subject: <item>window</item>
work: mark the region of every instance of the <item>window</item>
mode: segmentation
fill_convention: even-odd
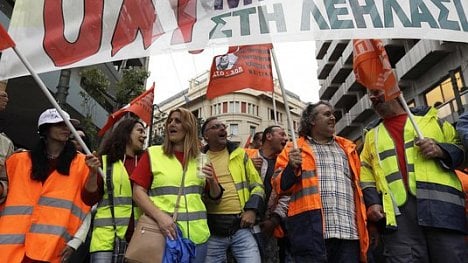
[[[245,102],[241,102],[241,113],[246,113],[247,111],[246,109],[247,105],[246,107],[247,103]]]
[[[254,105],[250,103],[248,103],[248,114],[254,115]]]
[[[439,106],[454,99],[455,97],[454,91],[452,83],[450,76],[441,81],[438,85],[434,87],[430,90],[425,93],[426,105],[431,106]],[[464,86],[462,78],[460,71],[455,72],[455,77],[457,84],[459,91]]]
[[[237,136],[239,133],[239,128],[238,124],[229,124],[229,131],[230,129],[229,135],[232,135]]]
[[[256,132],[256,127],[254,126],[250,126],[250,129],[249,134],[253,137]]]
[[[221,114],[221,105],[219,102],[218,104],[214,104],[211,108],[211,114],[212,116]]]
[[[270,114],[269,115],[269,120],[275,120],[275,113],[273,109],[269,109]]]
[[[223,102],[223,106],[222,113],[227,113],[228,111],[228,102]]]
[[[230,102],[229,103],[229,111],[227,112],[232,113],[239,113],[240,111],[240,102],[236,101],[232,101]]]

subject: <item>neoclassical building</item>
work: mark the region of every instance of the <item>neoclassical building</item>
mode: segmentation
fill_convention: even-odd
[[[199,119],[199,127],[208,118],[212,116],[216,116],[227,125],[229,140],[238,143],[243,146],[250,134],[253,134],[258,131],[262,131],[267,127],[276,123],[287,130],[287,116],[281,91],[276,80],[275,83],[274,102],[272,93],[267,93],[255,90],[249,88],[215,98],[211,100],[206,99],[206,94],[209,77],[208,71],[190,80],[189,84],[189,88],[178,93],[158,104],[155,108],[153,131],[155,135],[163,136],[164,132],[164,123],[170,110],[181,107],[188,109]],[[297,132],[301,113],[306,104],[300,100],[299,96],[291,92],[287,91],[287,96],[294,129]]]

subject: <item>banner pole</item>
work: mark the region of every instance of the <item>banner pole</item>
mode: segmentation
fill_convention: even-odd
[[[80,136],[75,128],[72,124],[69,119],[67,119],[63,111],[44,83],[38,75],[34,70],[29,62],[21,53],[15,46],[12,47],[14,51],[31,74],[31,75],[37,83],[47,98],[56,109],[75,138],[83,149],[87,155],[93,154],[91,152]],[[98,169],[98,173],[104,177],[104,173],[100,167]]]
[[[400,94],[398,98],[404,109],[407,113],[410,120],[414,128],[419,139],[424,139],[424,137],[419,127],[414,118],[414,116],[411,112],[404,98],[402,93],[400,91]]]
[[[274,87],[273,85],[272,97],[273,107],[274,113],[274,117],[275,125],[278,125],[277,114],[277,110],[275,96],[275,92]]]
[[[279,82],[279,84],[284,102],[287,119],[288,128],[291,134],[291,138],[293,143],[293,148],[296,149],[298,148],[296,138],[295,132],[293,128],[293,124],[291,116],[290,111],[287,94],[286,94],[281,74],[277,60],[273,44],[272,43],[272,47],[270,51],[275,65],[275,69],[277,73]]]
[[[154,113],[156,104],[153,104],[152,107],[150,123],[149,128],[148,142],[148,146],[151,146],[152,144],[153,129],[154,117]]]

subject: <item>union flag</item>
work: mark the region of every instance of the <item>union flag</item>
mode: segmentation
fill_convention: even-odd
[[[110,115],[106,123],[103,127],[98,134],[99,136],[103,136],[108,129],[109,129],[128,112],[131,112],[137,115],[143,121],[147,124],[151,123],[152,116],[152,112],[154,96],[155,83],[153,83],[152,87],[130,102],[129,104]]]
[[[15,46],[15,43],[11,38],[8,33],[0,23],[0,51],[10,48]]]
[[[239,90],[249,88],[267,92],[272,92],[274,87],[270,51],[272,44],[267,44],[263,45],[253,45],[234,47],[230,47],[228,53],[214,57],[210,72],[210,80],[208,86],[206,97],[210,99]]]
[[[353,42],[354,56],[353,68],[357,83],[358,82],[368,89],[372,89],[383,90],[385,94],[385,101],[393,99],[400,95],[400,91],[395,73],[393,71],[382,41],[377,39],[355,39]]]

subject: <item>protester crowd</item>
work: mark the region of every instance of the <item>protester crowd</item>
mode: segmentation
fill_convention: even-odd
[[[466,198],[462,182],[467,180],[465,154],[468,150],[468,111],[461,116],[456,127],[439,119],[435,107],[420,107],[413,110],[414,117],[425,138],[419,138],[405,111],[397,99],[385,101],[382,91],[370,90],[369,98],[381,121],[367,131],[361,153],[351,140],[335,135],[334,108],[326,101],[307,105],[302,114],[296,142],[289,141],[284,127],[274,125],[255,135],[251,148],[244,149],[229,141],[225,123],[216,117],[209,117],[198,132],[196,119],[189,110],[179,108],[171,111],[166,121],[164,143],[159,146],[144,147],[146,139],[145,125],[136,118],[123,118],[106,136],[96,153],[85,155],[56,109],[48,109],[39,116],[37,129],[41,139],[33,149],[13,152],[11,142],[6,137],[0,148],[0,262],[124,262],[127,252],[145,244],[138,243],[144,234],[154,230],[165,239],[166,247],[153,258],[146,256],[146,262],[237,262],[241,263],[314,262],[468,262]],[[187,247],[171,256],[168,248],[175,249],[171,242],[181,238]],[[8,99],[6,92],[0,92],[0,110],[4,109]],[[143,221],[153,224],[156,230],[139,226]],[[82,130],[80,135],[84,140],[87,136]]]

